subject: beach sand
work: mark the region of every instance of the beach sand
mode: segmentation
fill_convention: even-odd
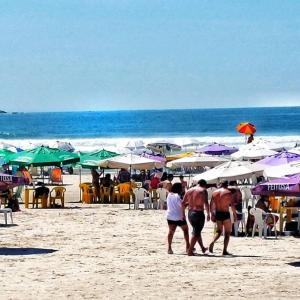
[[[168,255],[166,242],[167,228],[164,211],[150,210],[128,210],[128,205],[106,205],[96,204],[86,205],[79,203],[78,176],[64,176],[64,182],[71,184],[67,186],[66,209],[26,209],[14,214],[14,226],[0,226],[1,236],[0,260],[1,284],[0,299],[162,299],[209,299],[245,298],[262,299],[299,298],[300,263],[299,238],[289,237],[280,237],[276,240],[272,238],[268,239],[235,237],[231,238],[229,249],[235,256],[221,257],[222,244],[221,240],[215,245],[215,256],[203,256],[187,257],[184,252],[185,246],[182,233],[179,228],[174,237],[173,249],[175,255]],[[206,223],[203,233],[204,244],[208,244],[213,234],[213,223]],[[88,175],[83,181],[90,179]],[[198,245],[196,252],[200,253]]]

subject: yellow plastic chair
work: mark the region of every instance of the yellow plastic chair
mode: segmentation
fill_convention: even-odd
[[[81,183],[79,186],[82,192],[82,197],[81,201],[84,203],[90,204],[91,203],[94,201],[94,191],[93,187],[91,183]]]
[[[37,197],[35,196],[35,192],[33,192],[33,196],[32,207],[36,206],[37,209],[40,203],[41,204],[41,208],[47,208],[48,200],[48,195],[46,194],[41,195]]]
[[[55,187],[51,190],[50,195],[50,207],[55,207],[55,201],[56,199],[61,201],[61,207],[64,207],[64,196],[66,189],[63,187]]]
[[[117,203],[130,203],[131,191],[131,184],[129,183],[120,183],[118,186]]]
[[[115,189],[113,185],[112,185],[108,187],[101,186],[100,191],[100,195],[101,201],[102,203],[106,203],[113,202],[114,197],[114,193]]]

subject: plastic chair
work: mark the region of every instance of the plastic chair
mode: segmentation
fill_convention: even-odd
[[[208,197],[208,201],[210,201],[212,196],[212,193],[218,188],[214,187],[209,187],[211,188],[207,188]]]
[[[100,188],[100,198],[102,203],[108,203],[112,201],[113,197],[113,193],[111,193],[111,190],[115,191],[114,190],[113,186],[106,187],[102,186]]]
[[[50,173],[50,182],[53,184],[63,184],[62,172],[60,168],[53,168]]]
[[[133,190],[135,197],[134,209],[138,210],[139,209],[139,205],[142,201],[144,204],[144,208],[147,209],[151,208],[151,198],[148,191],[146,189],[142,188],[137,188]]]
[[[91,203],[94,201],[94,191],[93,187],[91,183],[81,183],[79,186],[82,192],[82,197],[81,201],[84,203],[90,204]]]
[[[259,235],[259,237],[262,237],[262,232],[264,229],[264,238],[266,238],[267,237],[268,229],[270,229],[270,234],[273,226],[274,227],[275,235],[276,239],[277,237],[276,224],[276,220],[274,215],[266,213],[261,209],[259,208],[251,208],[249,212],[250,212],[250,214],[254,216],[255,220],[254,221],[252,232],[252,237],[254,237],[256,229],[256,227],[258,227]],[[273,223],[271,224],[269,224],[266,222],[267,218],[266,219],[267,216],[273,218]]]
[[[22,194],[24,186],[22,185],[21,185],[17,187],[16,191],[13,196],[14,196],[14,198],[18,200],[20,202],[22,202]]]
[[[156,192],[158,196],[158,204],[157,209],[164,209],[165,207],[168,191],[167,189],[159,187],[159,188],[156,189]]]
[[[55,187],[51,190],[50,195],[50,207],[55,207],[55,201],[56,199],[61,201],[61,207],[64,207],[64,196],[66,189],[63,187]]]
[[[158,200],[157,189],[152,189],[152,187],[149,191],[151,196],[151,198],[153,209],[158,209]]]
[[[240,186],[240,190],[242,194],[242,200],[244,205],[244,209],[245,208],[247,209],[250,199],[252,202],[251,204],[253,208],[255,204],[255,199],[252,194],[250,188],[246,186],[242,186],[241,188]]]
[[[0,209],[0,213],[3,213],[4,215],[5,224],[7,225],[7,215],[9,212],[10,216],[12,225],[13,224],[12,209],[10,208],[2,208],[4,209]]]
[[[33,195],[32,207],[34,208],[35,204],[37,209],[39,205],[39,200],[42,208],[47,208],[48,196],[47,194],[39,195],[37,198],[35,192],[34,190]]]
[[[242,232],[244,232],[244,228],[246,231],[246,210],[244,210],[241,212],[236,211],[237,217],[237,219],[234,223],[234,218],[233,213],[231,207],[229,207],[230,216],[231,220],[231,222],[233,225],[234,230],[234,234],[237,238],[239,230],[239,225],[242,225]]]
[[[131,187],[130,183],[120,183],[118,186],[117,203],[121,203],[120,202],[124,203],[128,202],[130,204],[131,191]]]

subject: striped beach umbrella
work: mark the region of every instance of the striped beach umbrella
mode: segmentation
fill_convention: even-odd
[[[255,133],[256,131],[256,126],[251,123],[247,122],[243,122],[239,124],[238,124],[236,128],[236,129],[239,133],[246,134],[250,135]]]

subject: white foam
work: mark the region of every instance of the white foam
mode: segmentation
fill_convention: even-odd
[[[119,152],[126,152],[124,147],[130,142],[142,140],[145,145],[162,139],[166,140],[165,136],[162,138],[134,137],[136,138],[128,137],[121,138],[97,138],[71,139],[60,139],[60,141],[71,143],[77,151],[93,151],[103,149]],[[167,140],[171,142],[182,146],[191,143],[199,142],[199,145],[204,145],[215,142],[238,147],[245,144],[245,137],[241,135],[242,136],[216,136],[212,137],[208,136],[190,137],[178,137],[168,138]],[[58,139],[2,139],[0,142],[0,149],[2,144],[5,145],[10,145],[24,149],[29,149],[41,145],[50,145]],[[296,143],[300,144],[300,136],[255,136],[255,139],[260,138],[270,141],[282,147],[290,148],[295,146]],[[184,150],[192,149],[194,147],[184,147]]]

